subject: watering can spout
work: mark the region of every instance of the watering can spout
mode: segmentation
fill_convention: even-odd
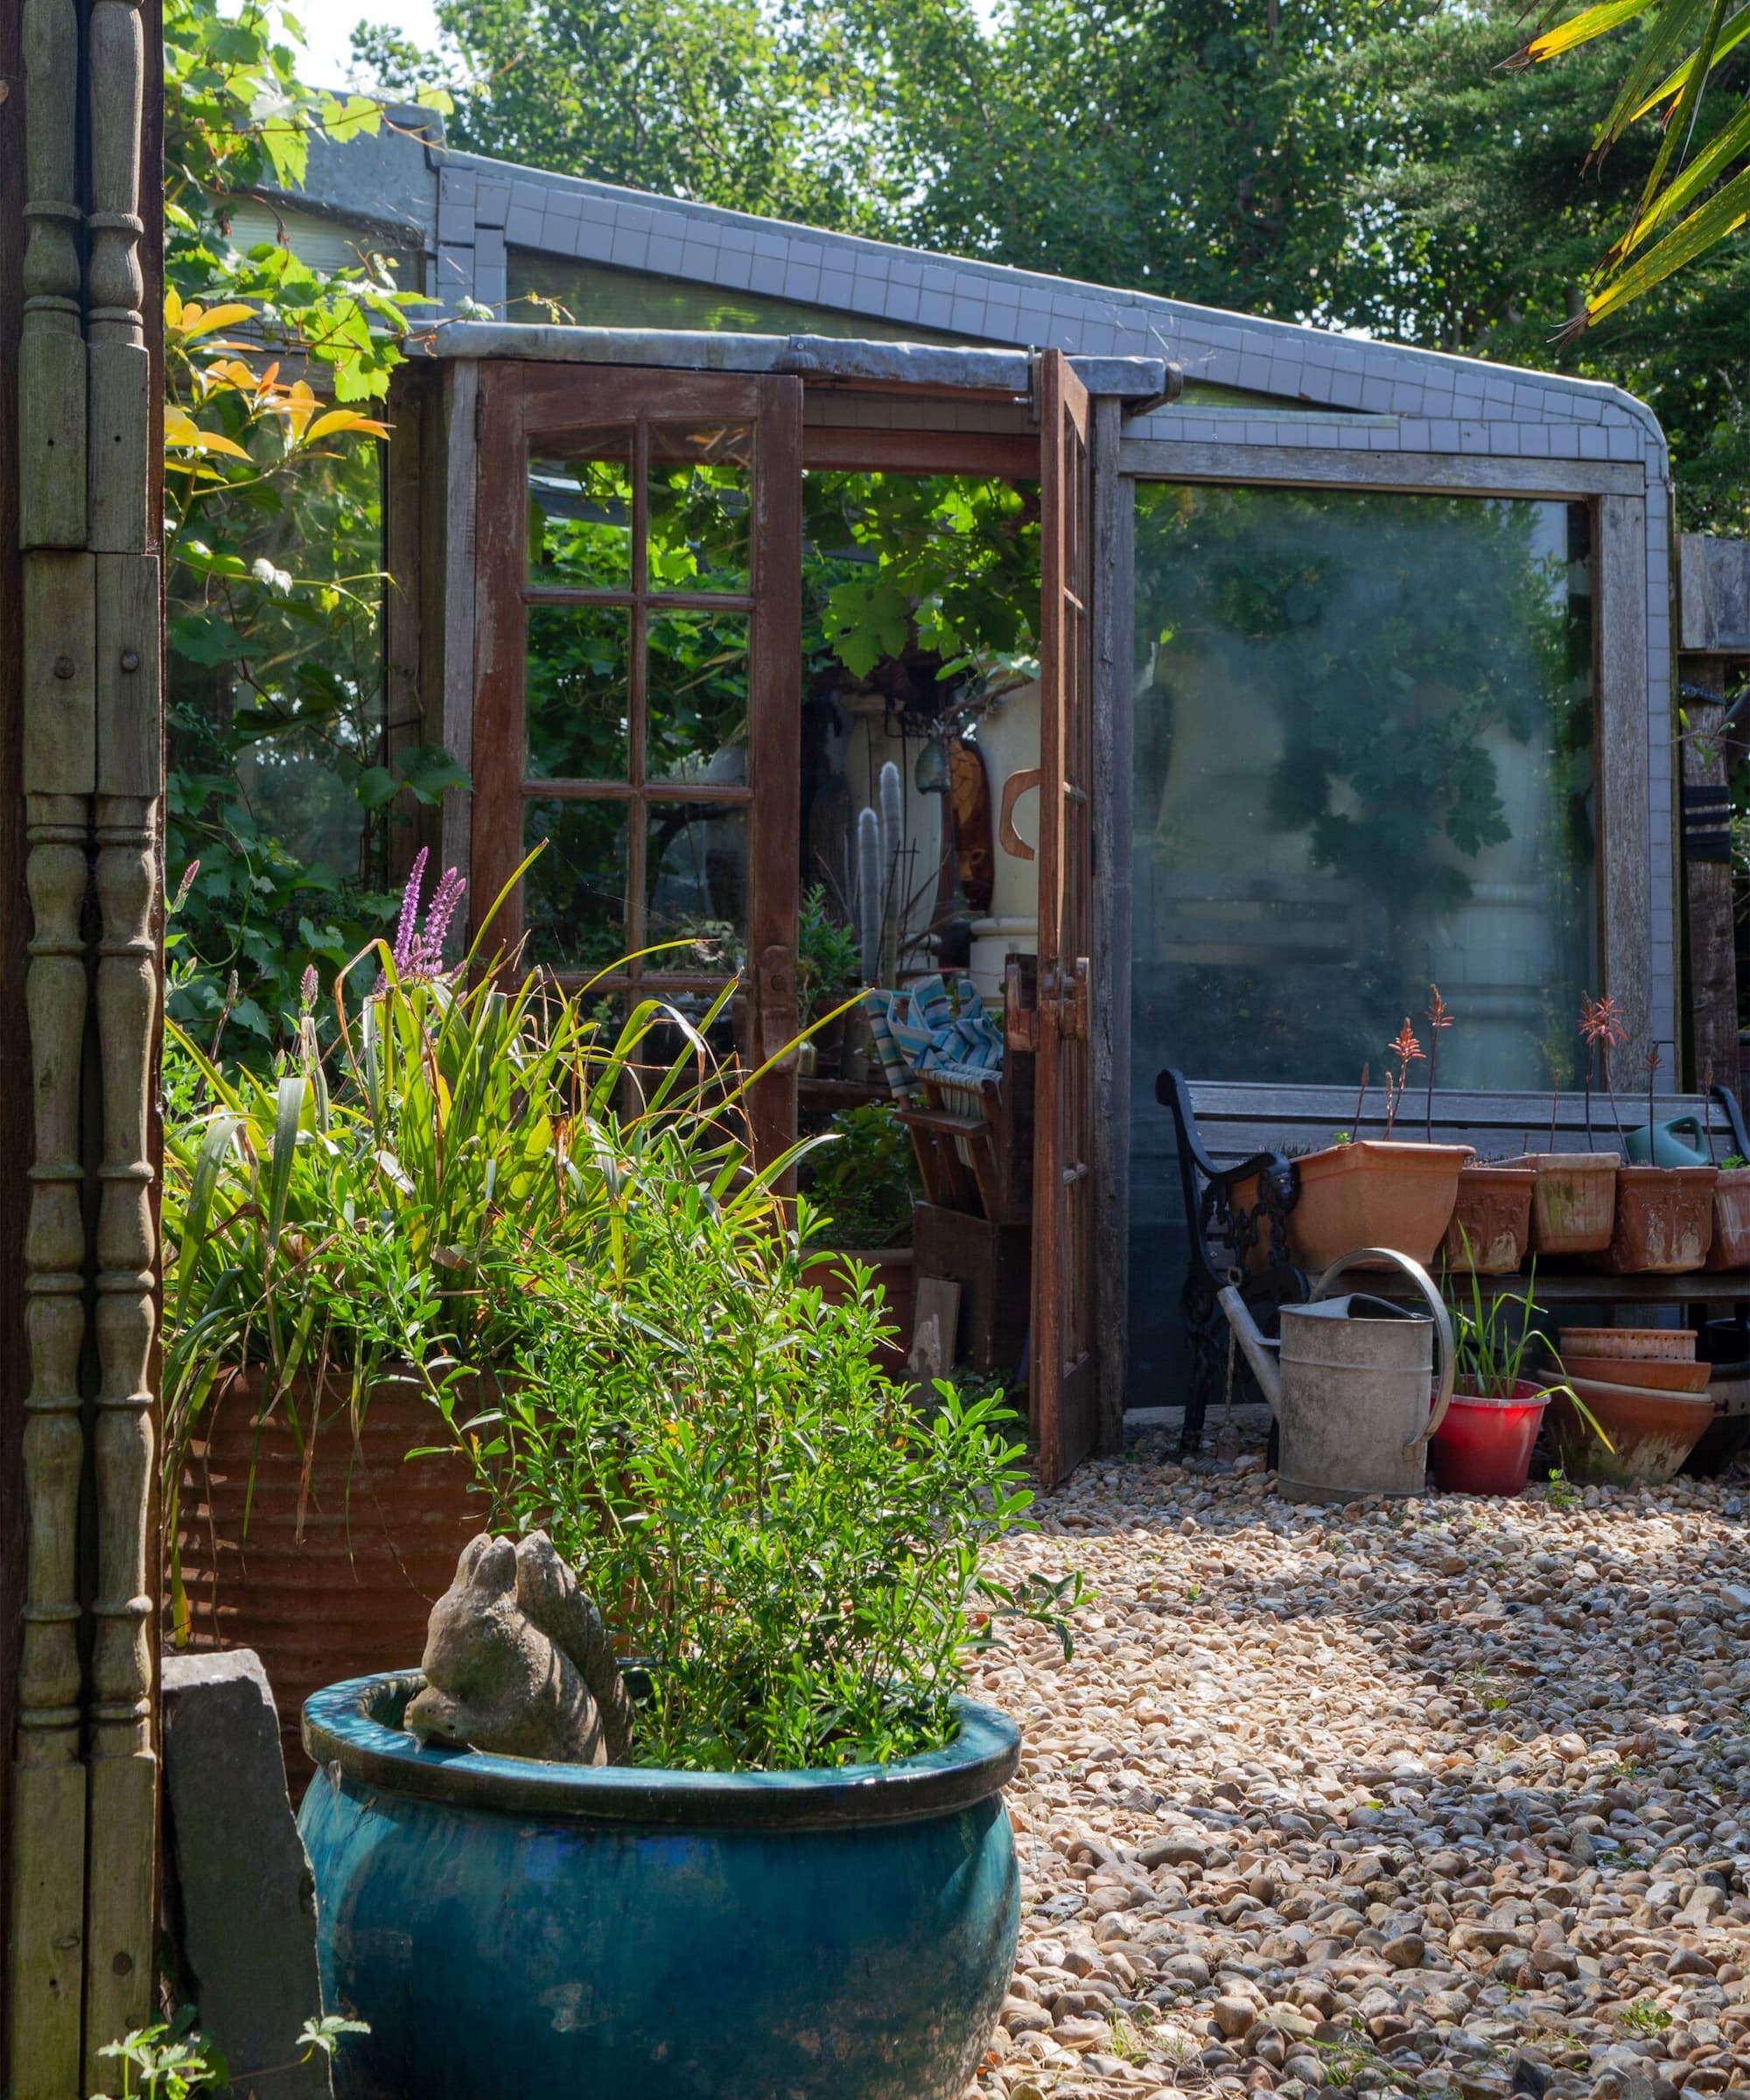
[[[1281,1382],[1277,1345],[1268,1340],[1261,1333],[1242,1300],[1238,1285],[1228,1285],[1219,1293],[1218,1300],[1233,1332],[1272,1410],[1278,1410],[1281,1400]]]

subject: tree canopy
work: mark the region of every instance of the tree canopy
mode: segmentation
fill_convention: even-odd
[[[1525,36],[1519,0],[1483,0],[1461,10],[1413,0],[1011,0],[987,28],[965,0],[438,0],[445,50],[422,53],[389,29],[361,30],[355,48],[385,88],[445,80],[457,88],[451,136],[471,149],[574,174],[1075,277],[1615,382],[1649,400],[1672,438],[1686,523],[1740,530],[1750,524],[1750,420],[1743,394],[1750,358],[1750,256],[1740,236],[1632,309],[1563,344],[1599,259],[1632,212],[1660,145],[1656,127],[1638,125],[1589,169],[1593,125],[1632,52],[1658,27],[1641,22],[1550,66],[1504,70]],[[1721,59],[1695,150],[1725,128],[1750,75],[1750,42]]]

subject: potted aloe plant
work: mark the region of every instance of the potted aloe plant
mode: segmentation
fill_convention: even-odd
[[[1559,1152],[1550,1151],[1524,1154],[1522,1163],[1535,1172],[1530,1245],[1545,1255],[1600,1254],[1610,1249],[1615,1220],[1620,1151]],[[1620,1118],[1617,1112],[1610,1054],[1626,1040],[1627,1031],[1614,998],[1584,993],[1578,1025],[1582,1046],[1586,1124],[1590,1142],[1593,1090],[1601,1076],[1620,1138]]]
[[[1474,1152],[1468,1145],[1400,1140],[1394,1135],[1411,1065],[1425,1056],[1406,1014],[1401,1030],[1388,1047],[1382,1138],[1375,1140],[1361,1136],[1369,1076],[1364,1067],[1354,1131],[1338,1143],[1294,1161],[1299,1193],[1287,1222],[1291,1247],[1302,1268],[1320,1272],[1344,1254],[1366,1247],[1392,1248],[1424,1264],[1435,1259],[1453,1214],[1461,1168]]]
[[[791,1221],[766,1172],[722,1152],[720,1113],[700,1094],[652,1126],[629,1127],[605,1103],[591,1122],[608,1194],[588,1243],[561,1256],[532,1248],[522,1270],[526,1326],[501,1403],[473,1418],[451,1410],[503,1534],[542,1530],[570,1565],[621,1655],[637,1658],[629,1754],[613,1764],[558,1764],[423,1742],[400,1724],[422,1681],[409,1653],[382,1656],[383,1674],[331,1689],[305,1709],[306,1742],[332,1779],[306,1796],[300,1822],[314,1872],[326,2002],[368,2025],[341,2046],[337,2090],[486,2100],[572,2091],[616,2100],[780,2092],[801,2100],[958,2100],[985,2049],[1016,1946],[1019,1888],[1001,1789],[1018,1760],[1014,1726],[962,1696],[965,1660],[1012,1614],[1064,1627],[1080,1586],[1000,1586],[983,1572],[981,1550],[1029,1521],[1023,1451],[998,1404],[939,1387],[927,1406],[871,1362],[882,1314],[871,1289],[835,1302],[812,1280],[806,1197]]]
[[[1618,1172],[1616,1213],[1606,1266],[1619,1273],[1683,1273],[1703,1268],[1711,1251],[1718,1172],[1702,1149],[1685,1144],[1678,1133],[1656,1118],[1656,1086],[1662,1061],[1657,1042],[1652,1043],[1644,1060],[1648,1112],[1646,1126],[1629,1134],[1624,1145],[1628,1158]]]

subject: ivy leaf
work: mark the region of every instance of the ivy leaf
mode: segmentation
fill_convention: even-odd
[[[366,812],[373,813],[388,802],[398,791],[400,784],[388,767],[379,765],[363,769],[354,783],[354,794]]]
[[[438,746],[419,746],[402,752],[396,762],[402,783],[424,805],[438,802],[444,790],[451,788],[467,789],[472,787],[471,777],[444,749]]]

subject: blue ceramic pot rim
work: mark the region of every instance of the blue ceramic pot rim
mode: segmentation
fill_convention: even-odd
[[[411,1671],[342,1681],[313,1695],[304,1705],[301,1738],[322,1779],[325,1768],[381,1791],[489,1810],[602,1823],[787,1830],[902,1823],[957,1813],[998,1794],[1018,1768],[1020,1738],[1016,1724],[991,1708],[957,1698],[958,1734],[943,1748],[892,1762],[796,1771],[722,1774],[550,1763],[424,1745],[399,1726],[400,1713],[424,1678]]]

